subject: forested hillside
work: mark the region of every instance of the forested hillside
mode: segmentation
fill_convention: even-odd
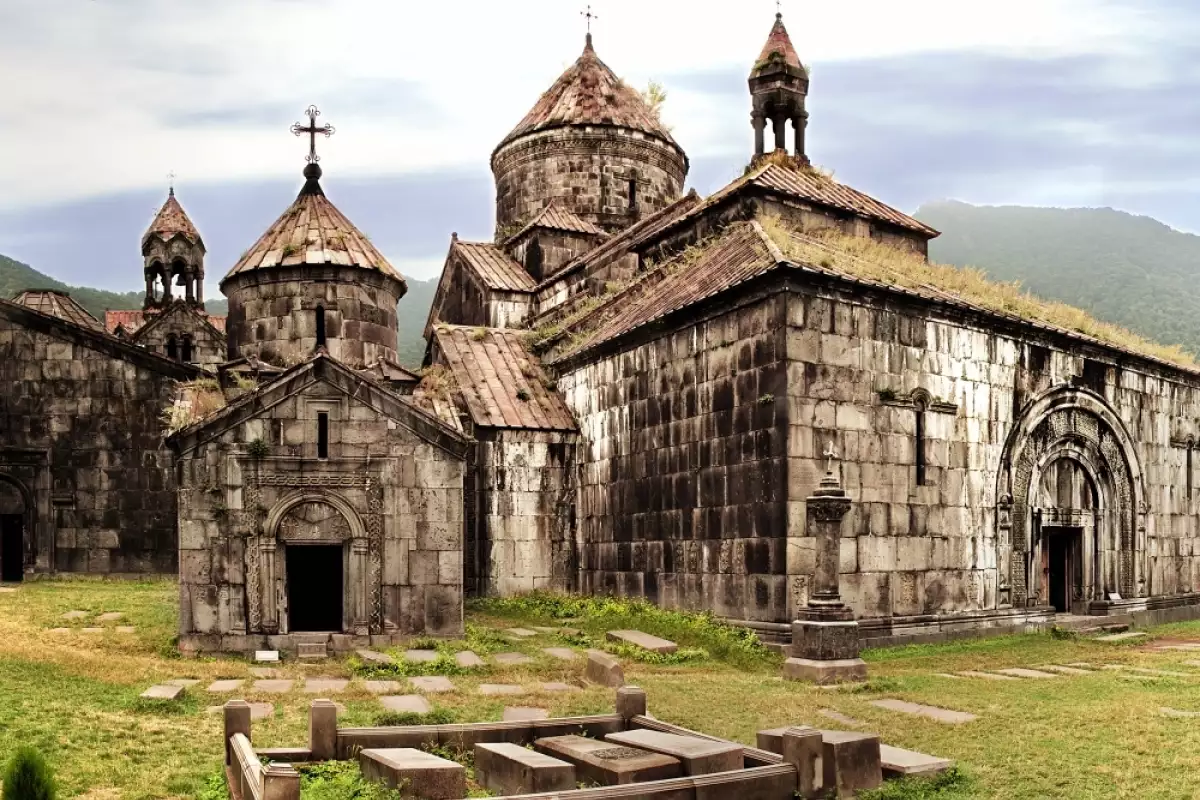
[[[1180,344],[1193,353],[1200,353],[1200,237],[1175,230],[1155,220],[1110,209],[1064,209],[1017,207],[980,207],[957,202],[942,202],[924,205],[915,216],[944,233],[931,243],[931,259],[942,263],[976,266],[1000,281],[1018,281],[1034,294],[1082,307],[1103,320],[1119,324],[1164,344]]]

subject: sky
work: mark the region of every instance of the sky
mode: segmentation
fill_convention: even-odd
[[[208,246],[206,295],[216,297],[219,279],[288,205],[299,189],[307,144],[288,132],[311,103],[338,132],[319,144],[325,191],[405,275],[424,280],[438,275],[453,231],[468,239],[491,239],[493,215],[490,152],[583,48],[583,0],[460,0],[454,3],[415,3],[410,0],[1,0],[0,71],[4,88],[0,120],[0,252],[68,283],[125,291],[141,287],[140,237],[167,193],[168,176]],[[1114,207],[1155,217],[1181,230],[1200,231],[1200,52],[1200,4],[1190,0],[853,0],[783,0],[784,18],[800,56],[811,67],[809,155],[843,181],[908,212],[943,198],[975,203]],[[637,87],[655,79],[668,90],[663,116],[692,160],[689,185],[707,194],[741,173],[753,147],[746,79],[773,22],[775,0],[593,0],[596,50],[615,72]]]

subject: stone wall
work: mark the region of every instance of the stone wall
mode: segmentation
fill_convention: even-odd
[[[227,345],[225,336],[194,311],[181,304],[176,304],[159,317],[154,317],[135,333],[132,340],[149,351],[176,360],[203,366],[216,366],[226,361]],[[185,338],[190,344],[191,359],[185,359],[184,346]],[[175,356],[171,356],[172,348],[168,345],[173,339]]]
[[[537,228],[515,241],[508,244],[507,249],[514,260],[523,265],[535,281],[540,281],[592,250],[599,242],[599,236]]]
[[[478,576],[473,590],[480,595],[509,595],[541,589],[570,590],[574,584],[576,564],[574,534],[576,454],[577,435],[536,431],[476,429],[475,465],[478,496],[476,551],[466,554],[469,575]]]
[[[302,635],[289,627],[287,549],[317,544],[342,547],[343,621],[333,645],[348,648],[414,634],[455,635],[462,632],[463,564],[463,480],[467,441],[441,432],[440,426],[412,410],[407,401],[348,375],[322,358],[313,373],[301,372],[263,396],[235,405],[203,433],[173,443],[180,451],[180,539],[181,647],[187,650],[247,651],[264,647],[293,649]],[[318,432],[320,414],[328,416],[328,458],[320,458]]]
[[[520,292],[509,292],[494,290],[480,284],[474,273],[463,265],[459,256],[453,256],[445,268],[446,273],[441,280],[438,293],[434,300],[430,321],[434,324],[442,322],[458,325],[509,328],[521,327],[529,317],[531,296]]]
[[[786,397],[785,301],[780,296],[737,307],[691,312],[692,323],[654,339],[597,357],[560,375],[558,384],[581,427],[578,527],[581,591],[641,595],[669,607],[710,610],[723,616],[751,620],[783,620],[787,615]]]
[[[396,362],[397,326],[397,303],[405,291],[402,283],[375,271],[351,268],[301,266],[263,269],[237,274],[221,285],[230,302],[226,330],[230,360],[252,353],[264,360],[277,365],[295,364],[312,356],[317,346],[319,308],[324,310],[327,347],[329,354],[350,365],[372,363],[381,356]]]
[[[38,572],[135,573],[172,573],[176,568],[175,489],[170,454],[163,446],[162,409],[169,403],[176,381],[192,378],[197,371],[145,353],[112,337],[4,304],[0,312],[0,453],[0,478],[18,487],[26,502],[25,568]]]
[[[516,232],[554,199],[581,218],[612,232],[631,225],[641,216],[659,211],[680,197],[687,172],[687,160],[678,147],[638,131],[617,128],[585,126],[547,130],[519,138],[499,149],[491,161],[497,189],[497,230],[505,236]],[[630,208],[630,181],[637,181],[636,208]]]

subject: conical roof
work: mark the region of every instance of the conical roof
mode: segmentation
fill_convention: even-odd
[[[597,55],[593,47],[592,38],[589,33],[584,51],[577,61],[561,75],[548,91],[544,93],[528,114],[498,146],[497,150],[515,139],[541,130],[571,126],[604,125],[621,127],[643,132],[679,147],[659,118],[638,92],[621,81]]]
[[[158,237],[165,241],[169,240],[177,235],[182,235],[193,244],[197,244],[203,247],[203,242],[196,228],[176,198],[172,187],[168,197],[152,222],[142,239],[143,246],[152,237]]]
[[[41,313],[56,317],[93,330],[104,331],[103,325],[66,292],[53,289],[28,289],[15,296],[12,302],[25,306]]]
[[[752,70],[751,79],[761,74],[772,64],[781,61],[787,66],[797,70],[803,71],[803,66],[783,22],[782,14],[778,13],[768,39],[761,53]]]
[[[238,274],[268,268],[327,264],[356,267],[381,273],[405,284],[404,279],[372,244],[364,234],[327,199],[319,183],[321,172],[319,165],[309,164],[304,171],[306,182],[296,199],[243,256],[224,278],[223,283]]]

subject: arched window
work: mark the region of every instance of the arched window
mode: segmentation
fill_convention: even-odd
[[[541,280],[543,271],[544,259],[544,254],[538,238],[534,237],[527,248],[525,256],[525,267],[528,273],[537,280]]]
[[[919,392],[914,398],[913,403],[916,415],[914,443],[916,472],[916,484],[920,486],[925,485],[926,475],[926,415],[928,404],[928,398]]]
[[[189,335],[182,336],[181,355],[181,360],[190,364],[193,360],[193,346],[192,337]]]
[[[178,351],[178,347],[176,337],[174,334],[170,334],[167,338],[166,347],[166,356],[173,360],[178,360],[179,356]]]
[[[326,324],[326,314],[324,306],[318,305],[315,311],[316,335],[316,341],[317,347],[325,347],[327,343]]]
[[[638,174],[637,170],[631,170],[628,186],[628,208],[630,213],[636,215],[638,212]]]

